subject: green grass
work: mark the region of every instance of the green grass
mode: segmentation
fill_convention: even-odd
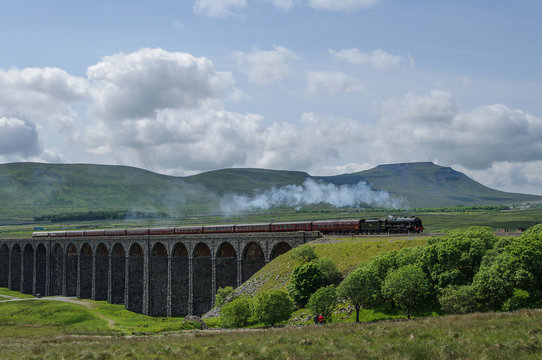
[[[39,336],[24,338],[1,337],[2,359],[178,359],[182,358],[195,359],[398,359],[539,359],[542,355],[542,311],[522,311],[514,313],[491,313],[441,317],[408,321],[387,321],[359,324],[333,324],[253,330],[196,332],[180,333],[162,336],[123,337],[63,336],[59,337]]]
[[[107,322],[79,305],[64,302],[41,300],[23,300],[25,301],[0,302],[0,337],[19,337],[70,334],[89,335],[102,334],[113,334],[116,332],[107,328]]]
[[[10,301],[0,302],[0,334],[15,336],[25,336],[29,333],[76,334],[109,334],[114,335],[153,334],[173,331],[197,329],[197,325],[190,322],[185,322],[183,317],[153,317],[128,311],[122,304],[110,304],[104,301],[97,301],[82,299],[74,299],[78,304],[54,300],[34,300]],[[0,300],[8,298],[1,298],[2,294],[21,299],[33,299],[32,295],[24,294],[4,288],[0,288]]]
[[[404,237],[376,238],[327,237],[322,240],[316,240],[311,243],[316,253],[320,257],[328,257],[334,262],[340,272],[344,275],[348,274],[361,263],[380,253],[395,250],[399,250],[405,247],[420,245],[426,243],[427,237],[410,237],[406,239]],[[299,263],[291,258],[288,252],[278,257],[266,265],[255,274],[249,281],[248,287],[256,286],[255,294],[273,288],[286,289],[290,281],[291,275],[294,269]]]
[[[0,288],[0,300],[5,300],[9,298],[7,297],[24,298],[33,298],[34,296],[30,294],[24,294],[20,292],[11,290],[7,288]]]

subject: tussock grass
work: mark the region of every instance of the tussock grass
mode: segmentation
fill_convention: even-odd
[[[110,337],[84,337],[63,336],[54,338],[34,337],[26,339],[16,338],[0,338],[3,359],[48,359],[59,358],[104,359],[130,358],[137,359],[175,359],[179,358],[200,359],[421,359],[539,359],[542,354],[542,312],[530,310],[512,313],[490,313],[440,317],[411,321],[383,321],[375,323],[349,324],[329,324],[321,326],[290,327],[266,329],[226,331],[208,331],[181,333],[162,336]]]

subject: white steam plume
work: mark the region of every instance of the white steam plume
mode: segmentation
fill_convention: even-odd
[[[227,194],[222,197],[220,204],[222,212],[227,215],[243,212],[252,211],[257,209],[266,210],[275,206],[289,206],[298,207],[303,205],[320,204],[328,204],[337,207],[356,207],[362,205],[369,205],[379,207],[399,209],[398,208],[404,207],[404,200],[394,198],[386,191],[373,191],[368,184],[364,182],[360,182],[354,185],[336,185],[328,183],[317,182],[311,179],[307,179],[302,185],[289,185],[273,189],[251,196],[235,194]]]

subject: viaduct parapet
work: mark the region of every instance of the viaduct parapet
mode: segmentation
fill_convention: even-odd
[[[97,236],[15,239],[0,240],[0,286],[30,294],[73,296],[124,305],[128,310],[153,316],[173,316],[200,315],[211,309],[217,289],[226,286],[236,287],[248,279],[269,261],[295,247],[319,237],[319,233],[299,231],[287,233],[203,234],[185,235]]]

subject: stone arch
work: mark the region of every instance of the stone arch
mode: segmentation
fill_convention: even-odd
[[[53,246],[53,250],[51,256],[51,276],[50,295],[58,295],[62,294],[63,281],[64,273],[64,258],[62,246],[58,242]]]
[[[120,243],[116,243],[112,248],[111,267],[111,295],[110,302],[114,304],[124,304],[125,286],[126,258],[126,253],[124,247]]]
[[[77,248],[74,243],[70,243],[67,248],[66,253],[66,268],[65,273],[66,279],[65,281],[66,285],[65,292],[65,296],[76,296],[77,294],[78,265],[78,253]]]
[[[95,282],[94,287],[95,288],[94,297],[95,300],[108,300],[109,274],[109,252],[106,245],[103,243],[99,243],[96,249],[95,278]]]
[[[227,242],[223,242],[218,248],[217,252],[216,263],[216,287],[217,289],[229,286],[236,288],[237,284],[237,255],[235,249],[231,243]]]
[[[11,271],[11,288],[9,289],[16,291],[20,291],[21,283],[21,248],[18,244],[14,244],[12,248],[10,253],[11,265],[10,269]]]
[[[167,306],[168,284],[168,256],[166,247],[162,243],[158,242],[152,247],[150,261],[150,277],[149,275],[150,282],[149,287],[150,291],[149,298],[149,312],[151,316],[167,316]]]
[[[40,242],[36,248],[36,269],[35,292],[37,294],[46,295],[46,280],[47,258],[47,251],[45,245]]]
[[[242,282],[246,281],[255,273],[261,268],[265,265],[264,253],[261,247],[258,243],[254,242],[249,242],[245,247],[243,252],[242,267]]]
[[[171,266],[171,316],[184,316],[188,314],[189,275],[188,251],[186,247],[183,243],[179,242],[174,245],[172,253]]]
[[[23,270],[23,276],[22,287],[21,292],[27,294],[32,294],[33,290],[34,264],[34,250],[33,246],[29,243],[24,246],[23,255],[23,262],[22,266]]]
[[[144,253],[142,247],[137,243],[133,243],[129,249],[128,266],[128,277],[127,302],[126,307],[132,311],[142,313],[143,311],[143,283],[144,261]]]
[[[80,253],[79,278],[79,298],[90,299],[92,296],[92,274],[93,256],[93,252],[91,246],[87,243],[82,245]]]
[[[0,246],[0,287],[8,287],[9,266],[9,262],[10,254],[9,248],[5,243]]]
[[[281,242],[277,244],[276,244],[273,249],[271,253],[271,260],[272,260],[281,255],[287,252],[292,249],[292,246],[289,244],[285,242]]]
[[[205,243],[201,242],[195,246],[193,254],[194,254],[193,265],[193,311],[194,315],[201,315],[211,309],[213,292],[212,285],[212,263],[211,252],[208,246]]]

